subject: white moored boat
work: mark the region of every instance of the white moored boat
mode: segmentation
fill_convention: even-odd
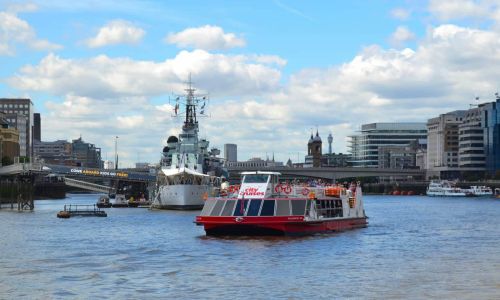
[[[492,197],[493,195],[493,191],[490,187],[484,186],[471,186],[469,190],[468,188],[468,192],[467,196],[478,197]]]
[[[450,182],[445,180],[437,182],[438,181],[431,181],[427,189],[427,196],[450,197],[463,197],[467,196],[468,191],[467,189],[463,189],[455,186]]]

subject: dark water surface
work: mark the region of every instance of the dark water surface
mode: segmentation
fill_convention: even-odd
[[[39,299],[77,298],[164,299],[280,299],[389,298],[500,299],[500,199],[458,199],[430,198],[419,196],[365,196],[365,209],[370,218],[369,227],[340,233],[296,238],[205,238],[203,228],[192,224],[197,212],[155,211],[136,208],[108,208],[108,218],[85,218],[57,219],[56,214],[66,204],[94,204],[98,195],[70,195],[66,200],[35,201],[35,212],[21,212],[0,209],[0,299],[34,298]]]

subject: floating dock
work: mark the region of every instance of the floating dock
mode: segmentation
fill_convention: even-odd
[[[107,217],[107,216],[106,212],[97,207],[95,204],[91,205],[75,205],[69,204],[71,205],[65,205],[63,210],[56,214],[58,218],[69,218],[73,216],[90,216],[103,217]]]

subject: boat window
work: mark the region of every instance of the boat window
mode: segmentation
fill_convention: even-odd
[[[275,200],[264,200],[264,202],[262,206],[262,210],[261,211],[260,216],[273,216],[274,214],[274,212]]]
[[[249,201],[247,200],[237,200],[236,207],[233,214],[235,216],[243,216],[245,212],[246,207]]]
[[[212,209],[215,204],[216,200],[214,199],[210,199],[206,201],[204,205],[201,213],[200,214],[200,215],[205,216],[209,216]]]
[[[257,174],[252,174],[248,175],[245,175],[244,179],[244,183],[267,183],[267,182],[269,175]]]
[[[255,200],[251,200],[248,208],[247,215],[248,216],[258,216],[258,215],[260,208],[262,200],[261,199],[257,199]]]
[[[210,215],[213,216],[219,216],[220,213],[224,205],[225,201],[223,200],[218,200],[215,205]]]
[[[305,214],[306,200],[293,200],[291,201],[292,209],[292,215],[303,215]]]
[[[277,200],[277,204],[276,215],[279,216],[289,216],[290,214],[290,200]]]
[[[236,200],[227,200],[225,205],[221,214],[221,216],[231,216],[236,203]]]

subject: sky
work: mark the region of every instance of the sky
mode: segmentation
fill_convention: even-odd
[[[29,97],[42,117],[42,141],[80,138],[101,148],[103,159],[113,160],[116,135],[121,166],[130,167],[137,161],[157,163],[168,136],[179,134],[183,119],[172,117],[174,94],[182,93],[190,73],[198,93],[209,93],[208,118],[200,118],[200,135],[210,141],[210,146],[223,150],[224,143],[238,144],[238,160],[274,155],[280,161],[304,162],[310,132],[318,130],[323,140],[323,153],[328,150],[327,135],[333,133],[333,152],[348,152],[348,135],[356,134],[362,124],[377,122],[421,122],[449,111],[469,108],[470,104],[493,101],[495,93],[500,90],[500,0],[394,1],[271,1],[54,1],[0,1],[0,97]]]

